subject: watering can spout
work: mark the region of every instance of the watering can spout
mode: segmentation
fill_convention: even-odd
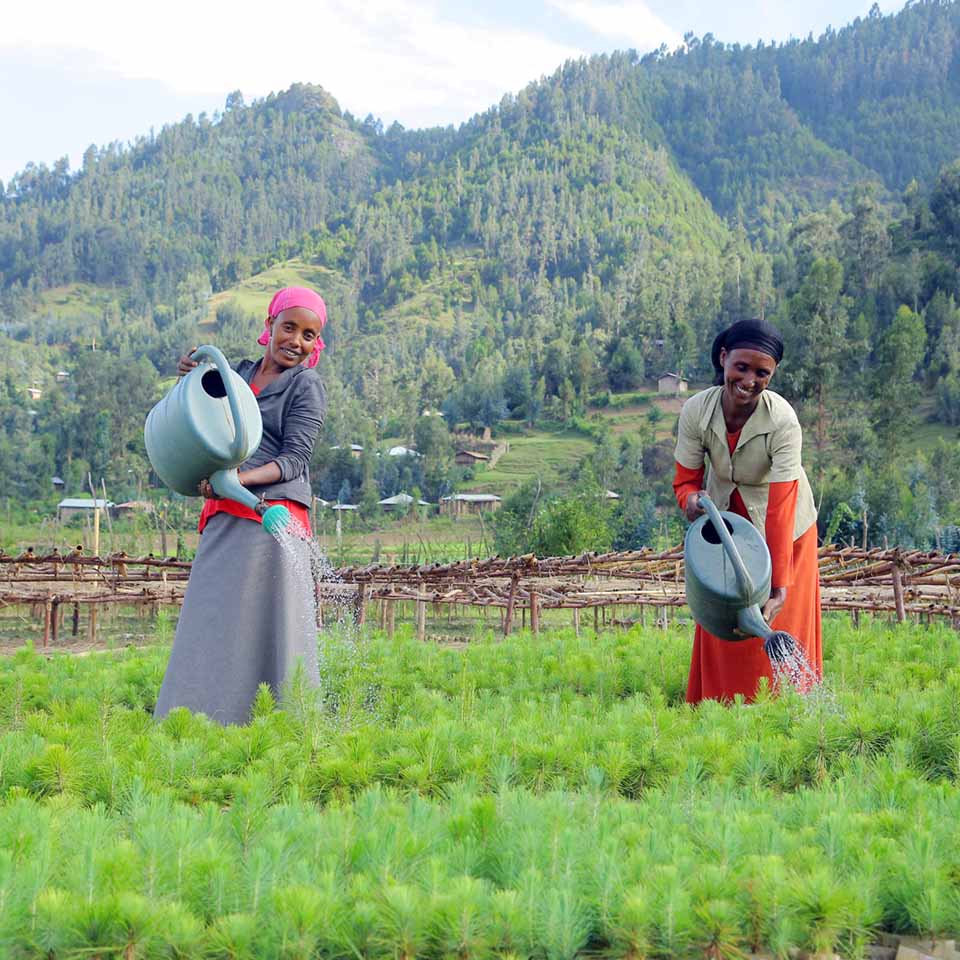
[[[240,484],[236,468],[231,469],[218,471],[210,477],[210,484],[218,495],[235,501],[250,508],[260,516],[263,525],[269,533],[274,534],[286,529],[293,517],[287,507],[279,504],[269,506]]]

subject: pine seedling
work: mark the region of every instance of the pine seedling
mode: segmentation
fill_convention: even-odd
[[[387,883],[377,895],[373,933],[370,941],[376,956],[391,957],[395,960],[415,960],[425,954],[430,940],[430,933],[433,922],[429,906],[429,899],[423,891],[410,884]]]
[[[759,953],[765,945],[771,945],[776,937],[777,925],[789,914],[787,869],[781,857],[773,855],[761,856],[752,856],[745,858],[738,875],[738,894],[736,902],[739,914],[739,924],[744,931],[746,943],[750,952]]]
[[[46,746],[41,754],[31,765],[28,775],[29,786],[37,795],[46,796],[57,794],[78,795],[82,793],[85,780],[85,764],[82,756],[60,743],[51,743]]]
[[[377,908],[376,902],[379,884],[371,877],[355,875],[351,877],[345,892],[340,922],[326,935],[329,946],[325,944],[322,949],[332,957],[364,958],[373,956],[376,952],[373,941],[376,934]]]
[[[163,947],[156,908],[148,899],[137,893],[127,891],[118,894],[116,898],[116,928],[119,935],[119,956],[126,960],[145,960],[162,955]]]
[[[524,893],[514,889],[503,889],[492,892],[490,900],[490,936],[501,956],[515,953],[521,957],[530,957],[537,952],[538,943],[535,932],[536,921],[530,900]]]
[[[777,778],[776,764],[769,746],[761,741],[754,741],[743,745],[733,771],[734,782],[746,790],[753,792],[758,792],[776,782]]]
[[[29,937],[29,947],[43,956],[58,957],[88,945],[83,939],[75,913],[75,901],[67,891],[56,888],[48,888],[40,892],[31,906],[32,925]]]
[[[259,960],[264,954],[261,944],[262,921],[252,913],[233,913],[216,918],[206,932],[206,954],[209,960]]]
[[[619,794],[624,794],[624,785],[635,780],[638,766],[637,762],[626,742],[622,740],[615,740],[606,743],[603,748],[599,760],[600,766],[612,791]]]
[[[821,867],[806,875],[797,877],[792,885],[794,910],[801,927],[805,932],[805,947],[817,954],[832,954],[842,935],[858,932],[859,919],[854,893],[826,867]]]
[[[909,834],[888,867],[883,885],[883,893],[888,919],[894,929],[927,937],[935,941],[947,934],[960,929],[957,902],[951,881],[942,868],[939,853],[934,847],[935,840],[929,832],[923,830],[919,836]]]
[[[205,938],[205,928],[203,923],[183,904],[176,901],[159,903],[154,906],[156,927],[161,946],[156,955],[159,960],[193,960],[201,956]]]
[[[261,683],[258,687],[252,706],[251,713],[252,720],[268,717],[273,713],[276,708],[276,701],[268,683]]]
[[[460,876],[447,883],[444,892],[435,894],[434,924],[431,933],[431,941],[442,957],[458,957],[462,960],[481,960],[490,956],[493,948],[491,928],[489,891],[482,881],[466,876]]]
[[[653,905],[647,889],[640,887],[633,887],[624,892],[621,902],[610,919],[601,930],[601,934],[607,939],[611,956],[625,960],[645,960],[652,954],[654,943],[654,920]]]
[[[696,918],[690,894],[683,880],[683,876],[677,867],[671,865],[657,867],[653,874],[653,898],[655,922],[653,928],[653,940],[656,954],[670,957],[684,955],[692,942],[696,922]]]
[[[177,707],[170,711],[161,722],[161,729],[166,736],[176,742],[197,737],[203,724],[203,720],[185,707]]]
[[[323,931],[329,926],[330,908],[322,892],[314,887],[300,884],[283,886],[271,892],[268,931],[268,936],[273,948],[264,951],[284,960],[313,960]]]
[[[264,812],[273,807],[280,799],[283,784],[278,782],[269,770],[248,769],[240,771],[234,779],[233,799],[227,819],[235,829],[235,834],[241,841],[246,849],[258,823],[262,822]]]
[[[222,914],[237,911],[239,904],[242,878],[238,873],[236,865],[238,850],[229,846],[216,838],[211,837],[199,847],[192,850],[184,858],[182,889],[184,904],[190,912],[208,924],[216,917]]]
[[[289,712],[298,726],[306,726],[317,722],[322,713],[321,693],[313,686],[308,677],[302,661],[298,661],[289,677],[284,684],[281,692],[280,703],[283,709]]]
[[[548,960],[572,960],[582,950],[589,940],[593,931],[593,919],[592,914],[573,876],[566,875],[551,881],[539,891],[537,913],[538,917],[537,936]]]
[[[691,932],[692,939],[702,951],[707,960],[738,960],[745,957],[742,947],[744,939],[737,921],[737,912],[733,902],[726,899],[709,899],[697,904],[694,910],[695,917]]]

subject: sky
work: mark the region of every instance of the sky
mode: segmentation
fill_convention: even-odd
[[[372,114],[388,125],[396,120],[408,128],[461,123],[573,58],[632,47],[642,54],[663,44],[675,48],[687,31],[743,44],[786,40],[839,27],[868,12],[873,0],[776,0],[483,0],[286,0],[275,7],[261,0],[168,0],[163,4],[141,4],[123,0],[47,0],[43,3],[18,3],[5,10],[0,38],[0,180],[7,182],[29,162],[52,164],[65,155],[76,170],[88,145],[126,142],[188,115],[221,110],[228,94],[239,89],[247,102],[302,81],[321,85],[359,119]],[[884,14],[900,9],[903,0],[879,0]]]

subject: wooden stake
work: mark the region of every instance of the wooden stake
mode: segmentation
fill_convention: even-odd
[[[898,561],[894,560],[891,569],[892,579],[897,621],[902,623],[906,620],[906,615],[900,566]]]
[[[416,630],[417,640],[421,642],[425,641],[426,608],[428,604],[423,599],[416,602]]]
[[[43,646],[45,649],[48,645],[51,631],[52,609],[52,603],[49,599],[44,602],[44,623]]]
[[[354,620],[357,626],[362,626],[365,622],[366,583],[362,583],[358,585],[356,600],[355,603]]]
[[[391,600],[386,600],[386,629],[387,635],[390,640],[394,639],[395,623],[395,601]]]
[[[530,590],[530,617],[531,631],[534,635],[538,635],[539,631],[539,604],[537,592]]]
[[[574,606],[573,611],[573,622],[575,634],[579,639],[580,635],[580,608]]]
[[[508,600],[503,626],[503,631],[504,637],[508,635],[511,628],[514,611],[517,587],[518,583],[518,577],[514,574],[511,578],[510,590]]]

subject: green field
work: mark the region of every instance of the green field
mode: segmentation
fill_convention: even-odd
[[[948,628],[893,627],[866,621],[861,631],[835,618],[825,624],[827,689],[812,698],[762,696],[754,706],[683,705],[689,630],[517,634],[503,642],[481,632],[462,650],[418,644],[402,629],[392,643],[378,634],[330,633],[322,642],[323,682],[319,699],[295,684],[279,711],[267,694],[259,696],[250,726],[225,730],[180,710],[158,725],[150,717],[168,653],[164,646],[79,657],[22,652],[0,663],[0,956],[29,958],[239,958],[740,957],[752,951],[792,958],[798,951],[856,958],[885,931],[937,938],[960,932],[957,866],[960,861],[960,635]]]
[[[526,481],[540,479],[546,486],[563,485],[572,469],[595,448],[595,442],[590,438],[559,426],[554,429],[529,430],[516,426],[509,433],[497,438],[509,444],[509,449],[500,458],[493,469],[477,470],[473,479],[462,482],[460,488],[474,492],[491,493],[505,497]]]

